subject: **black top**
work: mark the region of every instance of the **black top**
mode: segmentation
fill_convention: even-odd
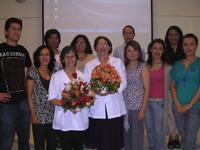
[[[165,52],[165,59],[166,63],[172,65],[179,60],[186,58],[185,57],[184,51],[181,49],[177,49],[175,54],[173,50],[174,49],[167,47],[167,50]]]
[[[5,103],[7,104],[16,103],[22,100],[26,97],[25,90],[25,67],[29,68],[32,65],[30,57],[28,52],[24,47],[20,45],[14,46],[8,45],[7,43],[4,43],[0,44],[0,92],[3,92],[11,94],[12,98],[11,97],[11,101]],[[5,102],[0,102],[0,103],[4,103]]]

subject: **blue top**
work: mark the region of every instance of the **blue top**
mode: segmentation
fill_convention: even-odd
[[[189,65],[187,69],[185,69],[183,64],[183,60],[179,61],[178,62],[174,64],[170,73],[171,74],[171,78],[173,81],[176,87],[176,93],[178,101],[183,105],[184,105],[188,104],[191,100],[191,99],[196,93],[200,86],[200,58],[197,58],[196,60]],[[200,101],[199,101],[192,107],[196,108],[200,108]]]

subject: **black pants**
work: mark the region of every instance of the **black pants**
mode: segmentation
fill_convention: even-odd
[[[34,145],[35,150],[45,150],[45,142],[46,144],[46,150],[56,150],[56,131],[52,129],[52,124],[32,124],[33,131]]]
[[[84,135],[84,131],[65,131],[67,132],[62,131],[58,131],[59,133],[59,138],[61,141],[62,150],[83,150],[83,145]]]

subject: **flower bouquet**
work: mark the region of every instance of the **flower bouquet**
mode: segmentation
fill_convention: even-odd
[[[85,107],[89,107],[89,106],[93,105],[94,101],[94,95],[93,93],[89,88],[86,82],[84,82],[79,78],[77,78],[77,74],[76,73],[72,73],[74,74],[72,75],[74,79],[70,83],[66,84],[65,83],[65,88],[62,93],[61,106],[63,107],[64,111],[67,111],[69,108],[69,110],[78,111]]]
[[[114,93],[118,92],[118,88],[120,87],[121,79],[121,78],[118,73],[114,66],[108,64],[104,66],[103,65],[99,65],[95,67],[92,71],[90,85],[91,90],[98,94],[103,95],[103,94]]]

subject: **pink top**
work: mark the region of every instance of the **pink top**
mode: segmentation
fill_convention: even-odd
[[[164,74],[164,67],[161,67],[160,69],[152,71],[150,71],[150,85],[149,98],[158,99],[156,98],[160,99],[164,99],[165,92],[164,87],[165,87],[164,84],[164,79],[165,81]]]

